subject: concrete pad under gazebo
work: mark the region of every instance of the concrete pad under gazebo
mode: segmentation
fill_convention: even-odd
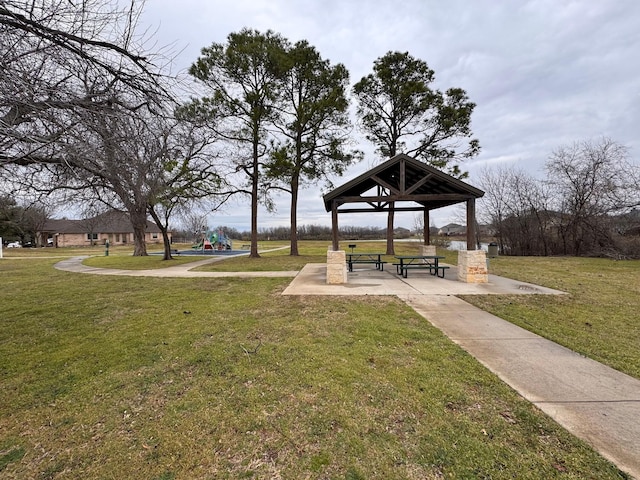
[[[484,192],[468,184],[405,154],[399,154],[323,196],[326,211],[332,213],[332,249],[327,252],[327,284],[340,284],[348,282],[345,250],[339,250],[338,225],[338,217],[340,213],[356,213],[422,211],[424,216],[424,243],[421,247],[421,255],[435,255],[435,245],[430,245],[429,224],[429,211],[460,203],[466,203],[467,231],[467,250],[459,252],[457,275],[459,281],[470,283],[486,283],[488,279],[485,251],[476,249],[475,199],[483,197]]]

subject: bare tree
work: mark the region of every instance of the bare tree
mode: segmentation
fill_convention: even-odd
[[[90,245],[93,246],[99,232],[98,229],[106,223],[111,223],[110,220],[106,214],[110,209],[103,203],[94,199],[89,197],[82,203],[81,212],[82,217],[80,223],[89,238]]]
[[[421,212],[419,213],[414,214],[413,219],[413,230],[414,234],[418,236],[419,239],[422,239],[424,235],[424,216]]]
[[[135,28],[141,5],[133,0],[128,6],[118,8],[116,4],[107,0],[82,0],[78,2],[35,2],[24,0],[3,0],[0,4],[0,61],[2,68],[0,75],[0,167],[44,162],[63,164],[65,160],[59,148],[66,134],[79,123],[78,113],[85,111],[97,112],[118,103],[133,110],[150,105],[166,95],[151,59],[142,49],[143,39],[136,34]]]
[[[183,133],[179,135],[174,134],[172,141],[174,145],[178,142],[179,147],[175,147],[169,161],[164,163],[164,169],[156,178],[155,188],[150,196],[147,210],[162,232],[164,247],[164,260],[171,259],[170,240],[168,234],[170,220],[176,211],[183,211],[199,201],[206,199],[211,211],[215,211],[221,208],[235,192],[226,190],[227,186],[225,181],[219,174],[212,159],[211,150],[207,148],[211,140],[209,136],[195,135],[192,125],[179,124],[175,128]]]
[[[190,201],[219,193],[223,181],[217,173],[210,138],[193,125],[172,119],[147,114],[145,109],[133,112],[115,105],[111,109],[100,112],[85,111],[81,116],[82,122],[65,135],[64,164],[32,163],[25,167],[27,173],[20,177],[26,188],[43,191],[66,190],[79,192],[79,198],[84,198],[93,203],[99,202],[111,208],[127,212],[133,227],[134,237],[134,256],[146,255],[145,233],[148,215],[152,216],[162,231],[165,249],[165,259],[171,258],[168,232],[169,218],[176,208]]]
[[[510,170],[500,166],[496,169],[485,168],[480,172],[479,185],[486,193],[480,201],[480,207],[478,211],[479,218],[481,222],[491,225],[493,229],[501,251],[505,251],[504,226],[504,222],[510,213],[510,208],[509,201],[511,181],[509,177],[511,176]]]
[[[541,180],[513,168],[501,168],[483,171],[480,184],[486,193],[482,201],[484,221],[493,225],[502,252],[520,255],[544,255],[548,254],[638,256],[640,251],[633,252],[636,244],[627,236],[634,235],[634,209],[640,203],[640,193],[637,180],[639,168],[628,161],[626,148],[606,137],[596,141],[584,141],[561,147],[552,153],[547,163],[547,177]]]
[[[179,123],[167,117],[169,95],[154,63],[160,59],[143,52],[144,38],[136,33],[136,25],[142,4],[133,0],[126,7],[107,0],[82,0],[78,2],[38,2],[12,0],[0,2],[0,57],[3,67],[0,83],[0,169],[25,188],[41,192],[49,192],[62,189],[78,192],[112,207],[127,210],[134,228],[134,255],[146,255],[144,235],[148,213],[160,223],[165,245],[165,258],[171,257],[167,232],[169,214],[182,202],[217,191],[220,184],[208,149],[209,139],[198,134],[193,126]]]
[[[191,236],[192,241],[197,241],[208,228],[207,219],[207,214],[198,208],[193,208],[189,209],[183,209],[180,219],[180,223],[183,230]]]
[[[629,163],[626,148],[613,140],[604,137],[596,141],[588,140],[557,148],[551,155],[546,165],[549,181],[556,193],[555,204],[556,208],[565,214],[560,225],[565,247],[565,252],[579,255],[583,253],[594,253],[605,248],[610,248],[612,243],[610,219],[611,215],[620,214],[639,204],[638,189],[634,181],[634,167]]]
[[[494,170],[486,169],[482,171],[480,178],[480,184],[485,192],[481,205],[480,216],[482,221],[491,225],[501,251],[519,255],[548,254],[550,212],[548,208],[549,195],[546,183],[520,170],[513,168],[500,167]]]

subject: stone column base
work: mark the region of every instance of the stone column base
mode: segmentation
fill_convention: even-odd
[[[434,245],[420,245],[419,251],[420,253],[418,254],[425,256],[435,256],[437,255],[436,250],[436,246]]]
[[[328,250],[327,255],[327,267],[326,284],[347,284],[347,273],[346,256],[345,251],[338,251]]]
[[[469,283],[488,283],[488,272],[487,267],[486,252],[482,250],[473,250],[469,251],[459,251],[458,256],[458,268],[457,279],[462,282]]]

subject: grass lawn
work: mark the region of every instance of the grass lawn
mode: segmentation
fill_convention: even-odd
[[[466,296],[465,300],[498,316],[634,377],[640,378],[640,287],[640,261],[618,261],[606,259],[551,257],[501,257],[490,260],[490,272],[496,274],[561,290],[571,294],[567,296]]]
[[[190,279],[109,277],[75,274],[53,270],[54,259],[2,259],[0,265],[0,478],[209,479],[365,479],[516,478],[603,479],[626,478],[623,474],[516,394],[402,302],[393,298],[281,297],[288,279]],[[310,251],[312,259],[323,255]]]
[[[326,263],[327,250],[331,242],[316,242],[307,241],[299,243],[300,257],[290,257],[288,249],[273,249],[282,246],[281,242],[272,244],[264,242],[264,253],[257,259],[244,256],[227,259],[223,262],[215,263],[196,268],[197,271],[269,271],[298,270],[308,263]],[[354,251],[358,253],[375,252],[386,252],[386,242],[380,241],[357,242],[358,247]],[[419,242],[396,242],[395,247],[396,255],[409,254],[417,254],[419,249]],[[457,252],[443,250],[438,253],[445,256],[444,262],[457,264]],[[383,260],[391,263],[395,261],[393,256],[384,255]],[[342,242],[340,247],[349,252],[350,250],[347,246],[347,242]]]

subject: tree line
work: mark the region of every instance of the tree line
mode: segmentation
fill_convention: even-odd
[[[546,163],[546,176],[540,179],[515,168],[500,168],[484,171],[481,177],[481,187],[486,191],[480,210],[482,214],[481,220],[492,226],[495,237],[503,254],[520,255],[562,255],[607,256],[617,258],[640,258],[640,173],[637,165],[630,162],[627,149],[608,137],[595,140],[587,140],[561,147],[552,152]]]
[[[339,237],[344,240],[379,240],[386,238],[386,228],[371,226],[341,226],[339,230]],[[296,233],[298,240],[330,241],[332,237],[332,227],[317,225],[299,225]],[[291,236],[290,227],[284,226],[264,227],[259,229],[257,237],[259,241],[271,240],[288,241]],[[185,229],[177,229],[172,232],[173,240],[181,243],[198,242],[202,237],[202,232]],[[251,239],[251,231],[241,231],[233,227],[219,226],[211,231],[223,231],[229,238],[246,242]],[[405,228],[399,227],[394,231],[394,237],[398,239],[411,238],[412,232]]]
[[[457,163],[478,153],[478,140],[471,139],[470,118],[475,106],[461,88],[433,89],[434,73],[423,60],[413,58],[408,52],[389,52],[375,61],[373,71],[350,88],[348,70],[343,64],[332,64],[304,39],[293,43],[276,32],[247,29],[229,34],[225,42],[206,46],[189,70],[193,94],[186,103],[183,84],[162,70],[168,59],[159,51],[144,50],[151,42],[139,34],[136,23],[142,4],[136,0],[123,5],[103,0],[34,3],[24,0],[5,0],[0,6],[0,48],[3,66],[0,76],[0,177],[2,193],[12,198],[28,195],[39,201],[54,198],[68,205],[101,206],[128,212],[134,231],[134,255],[145,255],[144,230],[149,215],[162,230],[166,257],[170,259],[169,224],[176,214],[203,204],[211,211],[222,207],[232,196],[245,195],[251,202],[250,256],[258,257],[258,204],[275,207],[271,191],[284,191],[290,194],[291,227],[289,231],[292,255],[297,255],[297,205],[299,190],[323,184],[330,188],[330,177],[342,175],[347,167],[363,157],[355,146],[349,109],[352,95],[356,100],[358,124],[382,160],[402,151],[463,177]],[[390,213],[389,231],[393,233],[393,219]]]

